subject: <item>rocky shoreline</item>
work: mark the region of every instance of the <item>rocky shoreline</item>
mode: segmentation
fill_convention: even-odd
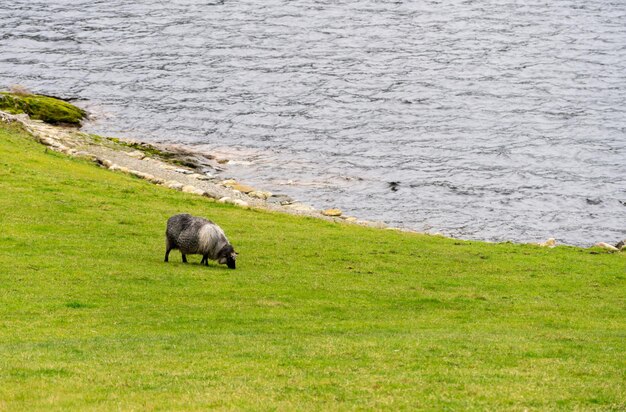
[[[131,175],[157,185],[203,197],[211,201],[232,204],[240,207],[260,209],[295,215],[312,217],[336,222],[409,232],[416,232],[410,230],[387,227],[384,223],[364,220],[344,215],[340,209],[318,210],[285,195],[275,194],[252,187],[232,179],[223,179],[225,159],[217,159],[209,154],[194,152],[180,146],[151,144],[123,138],[109,138],[85,133],[75,127],[47,124],[40,120],[34,120],[25,114],[11,114],[0,110],[0,120],[7,123],[19,123],[39,142],[51,150],[75,157],[87,159],[106,169]]]
[[[210,154],[193,151],[181,146],[171,145],[158,145],[129,139],[105,137],[83,132],[74,126],[62,125],[54,125],[30,118],[27,114],[11,114],[0,110],[0,121],[7,123],[18,123],[38,141],[49,149],[69,156],[87,159],[104,168],[134,176],[156,185],[206,198],[207,200],[230,204],[240,207],[258,209],[301,216],[306,216],[341,223],[436,236],[443,235],[425,233],[403,228],[388,227],[385,223],[360,219],[345,215],[337,208],[318,210],[309,205],[293,199],[286,195],[276,194],[258,189],[232,179],[221,177],[226,173],[225,165],[228,159],[218,159]],[[605,250],[610,253],[626,249],[625,240],[614,246],[604,242],[597,242],[594,246]],[[557,246],[555,238],[551,238],[546,241],[535,245],[550,248]]]

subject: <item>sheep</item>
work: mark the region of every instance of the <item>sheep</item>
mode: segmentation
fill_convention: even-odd
[[[208,266],[208,259],[216,260],[221,264],[225,264],[231,269],[236,269],[235,263],[237,254],[220,227],[211,221],[200,217],[195,217],[188,214],[179,214],[169,218],[167,222],[166,237],[166,245],[165,262],[168,262],[168,258],[169,254],[172,249],[180,249],[182,256],[182,262],[187,263],[186,254],[200,254],[203,256],[200,263]]]

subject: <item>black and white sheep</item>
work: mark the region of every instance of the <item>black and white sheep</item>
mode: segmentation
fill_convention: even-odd
[[[166,233],[166,245],[165,262],[168,262],[168,258],[169,254],[172,249],[179,249],[182,254],[182,262],[187,263],[186,254],[199,254],[203,256],[201,263],[208,266],[208,259],[216,260],[221,264],[226,264],[230,269],[235,269],[236,265],[236,253],[226,237],[223,230],[217,225],[211,221],[200,217],[195,217],[188,214],[178,214],[168,219]]]

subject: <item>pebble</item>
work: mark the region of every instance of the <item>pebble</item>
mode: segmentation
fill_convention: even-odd
[[[224,184],[224,186],[243,193],[249,193],[255,191],[255,189],[249,186],[235,182],[236,183],[232,183],[228,182],[230,183]]]
[[[611,252],[615,252],[620,251],[620,249],[614,246],[604,242],[599,242],[594,245],[596,246],[605,249]]]
[[[186,193],[194,193],[197,189],[196,187],[189,185],[185,185],[182,187],[182,191]]]
[[[292,210],[307,212],[314,211],[316,209],[309,205],[301,203],[294,203],[290,204],[284,206]]]
[[[247,207],[249,206],[247,202],[244,201],[239,199],[234,199],[236,200],[233,200],[232,204],[242,207]]]
[[[265,200],[273,196],[271,192],[256,191],[252,191],[247,194],[251,197],[260,199]]]
[[[189,175],[187,174],[193,174],[194,172],[190,170],[179,168],[174,168],[173,170],[178,173]]]
[[[550,238],[545,241],[545,242],[537,244],[542,247],[554,248],[556,245],[556,239],[554,238]]]
[[[124,152],[125,154],[129,156],[140,160],[144,158],[145,158],[145,153],[142,152],[138,150],[133,150],[135,151],[128,152]]]
[[[184,185],[178,182],[174,181],[168,181],[164,183],[167,187],[175,190],[179,190],[179,191],[183,189]]]
[[[114,164],[111,161],[107,159],[103,159],[101,162],[101,164],[105,167],[109,168]]]
[[[321,211],[322,215],[327,216],[336,217],[341,216],[342,212],[340,209],[334,208],[332,209],[328,209]]]

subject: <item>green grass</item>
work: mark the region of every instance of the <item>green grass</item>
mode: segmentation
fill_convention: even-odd
[[[0,126],[0,410],[205,410],[210,408],[268,410],[422,409],[437,410],[626,410],[626,258],[621,254],[598,253],[573,247],[546,249],[530,245],[488,244],[334,224],[325,221],[235,208],[159,187],[45,150],[14,126]],[[213,264],[203,268],[197,255],[185,266],[175,250],[169,264],[163,263],[165,221],[179,211],[209,217],[223,227],[239,253],[237,271]]]
[[[41,120],[47,123],[54,124],[79,125],[82,120],[87,116],[85,111],[67,102],[51,97],[39,95],[27,94],[14,94],[6,92],[0,92],[0,110],[15,114],[20,113],[27,113],[32,119]]]

